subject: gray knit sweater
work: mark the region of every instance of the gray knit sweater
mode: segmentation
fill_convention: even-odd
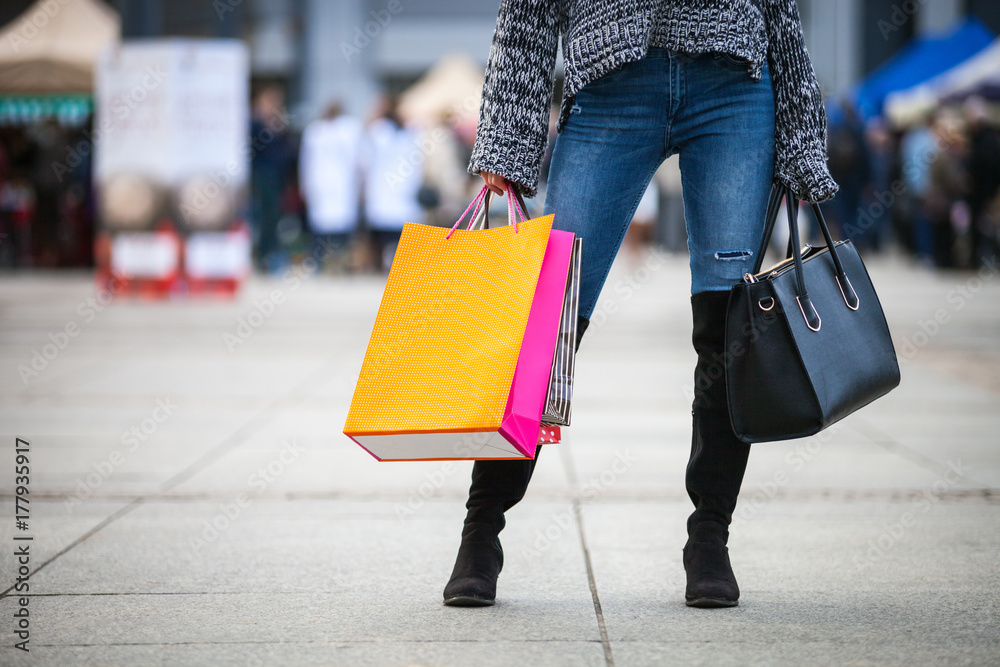
[[[769,67],[775,96],[776,132],[775,177],[810,202],[829,198],[838,190],[826,167],[826,120],[821,93],[806,50],[796,0],[502,0],[487,66],[477,137],[469,167],[471,173],[486,171],[500,174],[519,184],[528,196],[535,195],[540,163],[546,145],[556,51],[561,35],[565,75],[562,111],[558,127],[561,132],[576,94],[588,83],[645,56],[651,46],[692,53],[720,52],[748,61],[748,75],[758,81],[766,58]]]

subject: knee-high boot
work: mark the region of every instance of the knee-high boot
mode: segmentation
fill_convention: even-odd
[[[725,331],[728,291],[695,293],[691,298],[694,325],[692,340],[698,357],[694,380],[692,448],[686,474],[686,488],[695,508],[687,521],[688,539],[684,548],[683,561],[687,577],[686,602],[689,607],[728,607],[738,605],[739,590],[730,562],[727,545],[728,531],[747,464],[750,446],[737,438],[730,424],[725,376]]]
[[[479,460],[474,463],[469,498],[466,504],[467,514],[463,527],[462,540],[451,577],[444,590],[444,603],[453,606],[483,606],[495,604],[496,583],[503,564],[503,551],[498,537],[505,525],[504,513],[523,498],[542,448],[538,447],[535,459],[526,460],[498,461]],[[577,350],[590,320],[580,316],[578,322],[576,344]]]

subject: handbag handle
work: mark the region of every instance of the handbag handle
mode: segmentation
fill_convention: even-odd
[[[756,275],[761,271],[765,253],[769,246],[781,201],[784,193],[781,185],[776,181],[772,183],[765,216],[765,225],[762,238],[751,274]]]
[[[774,182],[771,189],[765,219],[765,228],[753,270],[754,275],[760,273],[765,253],[769,245],[782,199],[786,199],[787,209],[790,215],[794,213],[794,217],[789,217],[789,243],[785,258],[791,258],[801,254],[797,223],[797,217],[799,201],[790,188],[778,182]],[[859,299],[844,269],[831,233],[819,205],[813,202],[811,209],[817,221],[834,263],[837,282],[846,305],[852,310],[857,310],[859,306]],[[797,275],[799,272],[801,258],[796,266]],[[804,283],[798,285],[804,289]]]
[[[788,203],[786,210],[789,227],[790,241],[796,281],[796,300],[808,328],[816,333],[820,330],[822,322],[819,314],[811,301],[806,287],[804,271],[801,255],[801,246],[797,221],[798,215],[798,200],[793,197],[790,191],[786,189],[785,193]]]
[[[845,271],[832,236],[818,203],[811,203],[811,209],[819,224],[820,228],[831,254],[836,270],[836,277],[841,293],[846,305],[853,311],[859,310],[859,299]]]

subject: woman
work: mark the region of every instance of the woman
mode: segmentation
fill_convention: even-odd
[[[479,129],[469,169],[500,195],[508,181],[533,197],[545,140],[557,43],[562,38],[565,73],[564,95],[544,210],[555,215],[554,226],[582,236],[584,246],[580,306],[582,336],[632,215],[655,170],[667,156],[679,152],[692,278],[693,341],[697,356],[691,453],[685,483],[695,509],[687,521],[688,540],[683,553],[689,607],[732,607],[740,595],[727,553],[728,531],[750,448],[735,437],[729,423],[725,384],[718,366],[724,347],[725,310],[730,287],[753,267],[772,179],[783,182],[810,203],[830,198],[838,189],[826,169],[826,126],[821,94],[804,45],[795,0],[503,0],[486,71]],[[498,536],[504,525],[504,512],[522,499],[536,461],[475,462],[461,546],[452,576],[444,592],[446,605],[492,605],[503,558]]]

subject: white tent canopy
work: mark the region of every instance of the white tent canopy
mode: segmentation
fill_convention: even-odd
[[[478,117],[483,79],[483,70],[464,54],[453,54],[443,58],[422,77],[402,94],[400,100],[400,112],[406,120],[433,124],[446,115],[452,115],[457,123],[472,119],[473,124]]]
[[[93,69],[98,54],[106,47],[120,40],[120,18],[114,10],[98,0],[39,0],[14,21],[0,29],[0,94],[38,95],[43,94],[91,93],[93,89]]]
[[[921,116],[935,107],[942,99],[970,91],[990,83],[1000,85],[1000,39],[997,39],[988,47],[959,65],[915,87],[889,95],[886,100],[885,108],[887,116],[895,125],[908,125],[918,120]]]

